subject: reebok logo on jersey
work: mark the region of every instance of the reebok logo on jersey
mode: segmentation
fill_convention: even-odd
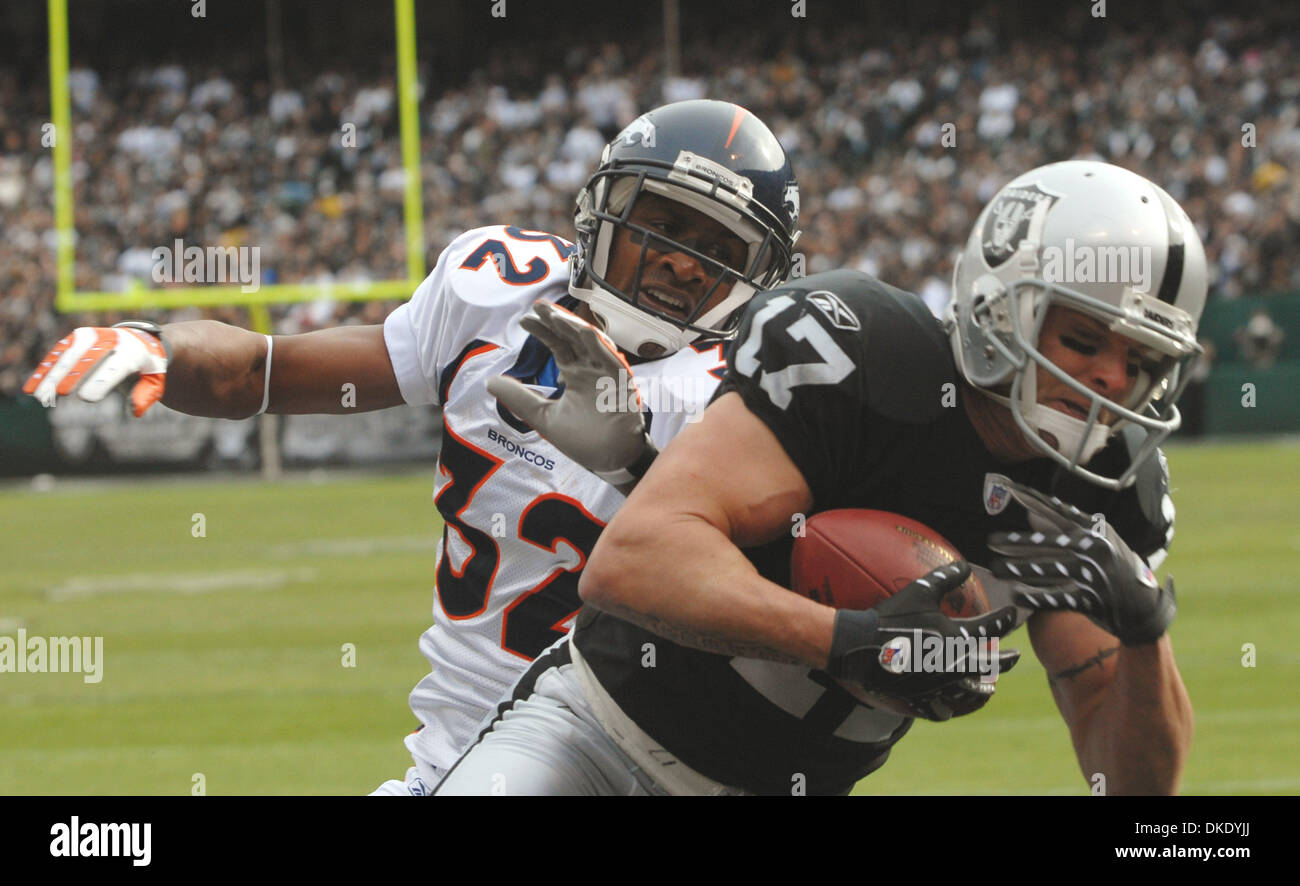
[[[494,429],[489,428],[487,432],[489,440],[496,443],[508,452],[522,458],[526,461],[548,470],[553,470],[555,465],[554,461],[535,451],[519,445]]]
[[[820,290],[806,295],[806,301],[818,308],[836,328],[849,331],[859,331],[861,327],[859,321],[854,312],[849,309],[838,296],[828,290]]]

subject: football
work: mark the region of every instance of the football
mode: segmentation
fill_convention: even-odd
[[[816,513],[805,522],[803,534],[795,538],[791,558],[791,589],[814,600],[835,608],[869,609],[933,569],[963,557],[946,539],[921,523],[893,513],[864,509],[840,509]],[[940,607],[950,617],[970,618],[991,611],[987,593],[974,573],[962,585],[945,595]]]

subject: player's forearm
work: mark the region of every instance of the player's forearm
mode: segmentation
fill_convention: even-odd
[[[265,336],[215,321],[203,320],[170,324],[163,328],[163,336],[171,355],[167,373],[166,387],[162,402],[172,409],[194,415],[222,418],[243,418],[254,414],[260,409],[263,398],[267,344]]]
[[[1075,738],[1081,767],[1091,784],[1098,772],[1105,776],[1105,789],[1107,794],[1174,794],[1178,791],[1193,731],[1193,711],[1174,659],[1168,635],[1154,644],[1120,648],[1116,654],[1116,665],[1112,680],[1101,695],[1083,733]]]
[[[301,334],[275,337],[268,374],[266,336],[209,320],[168,325],[162,332],[172,352],[163,402],[179,411],[211,417],[241,418],[256,414],[267,396],[268,412],[286,414],[346,414],[389,408],[404,403],[386,347],[382,325],[336,327]]]
[[[827,667],[833,634],[835,611],[763,579],[735,545],[722,533],[703,520],[679,517],[676,526],[650,519],[611,522],[583,573],[579,590],[586,602],[683,645],[715,653]]]

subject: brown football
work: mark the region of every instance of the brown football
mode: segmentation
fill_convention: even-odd
[[[946,539],[921,523],[893,513],[864,509],[840,509],[816,513],[805,522],[803,535],[795,538],[791,558],[791,588],[811,599],[836,608],[869,609],[933,569],[963,557]],[[966,618],[990,612],[988,595],[977,577],[973,574],[962,585],[945,595],[941,609],[951,617]]]

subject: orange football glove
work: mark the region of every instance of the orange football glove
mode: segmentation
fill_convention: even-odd
[[[129,376],[140,375],[130,396],[133,414],[138,418],[164,395],[165,375],[169,357],[158,326],[144,321],[129,321],[110,328],[80,327],[58,342],[43,359],[36,370],[23,386],[23,392],[34,395],[44,406],[53,407],[58,397],[73,393],[86,402],[98,402]]]

